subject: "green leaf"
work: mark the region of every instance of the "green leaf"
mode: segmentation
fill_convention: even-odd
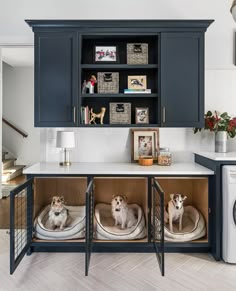
[[[225,112],[221,114],[220,117],[224,119],[230,119],[230,117],[229,117],[227,112]]]

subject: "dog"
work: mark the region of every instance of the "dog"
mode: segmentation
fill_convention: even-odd
[[[150,136],[140,136],[139,139],[139,145],[138,152],[139,156],[148,156],[152,155],[152,141]]]
[[[93,121],[94,124],[96,124],[96,118],[99,118],[100,120],[100,124],[103,124],[104,114],[105,116],[106,108],[104,107],[102,107],[100,113],[97,113],[97,114],[93,112],[93,108],[92,107],[90,111],[91,117],[91,118],[89,122],[90,125]]]
[[[65,207],[64,202],[64,198],[62,195],[61,197],[57,196],[53,196],[52,199],[52,200],[49,213],[49,221],[51,228],[51,229],[55,230],[58,226],[60,230],[62,230],[68,225],[70,218],[68,209]]]
[[[169,228],[172,233],[173,231],[173,221],[175,221],[179,220],[179,231],[182,231],[182,220],[184,211],[184,207],[183,205],[184,201],[187,197],[180,194],[170,194],[170,197],[171,199],[166,206],[165,217],[165,223],[168,223],[169,221]]]
[[[137,218],[135,217],[134,210],[127,204],[127,200],[126,196],[122,195],[114,195],[111,203],[112,209],[112,215],[115,221],[115,225],[116,227],[119,223],[121,225],[121,229],[130,228],[137,223]]]

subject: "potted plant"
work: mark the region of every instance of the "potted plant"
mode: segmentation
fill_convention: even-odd
[[[228,136],[232,138],[236,136],[236,117],[233,117],[229,116],[227,112],[220,114],[216,111],[215,110],[213,114],[210,110],[204,115],[205,121],[205,125],[203,129],[208,130],[215,132],[215,151],[218,152],[227,152],[227,138]],[[195,128],[193,133],[197,133],[197,132],[202,130],[202,128]]]

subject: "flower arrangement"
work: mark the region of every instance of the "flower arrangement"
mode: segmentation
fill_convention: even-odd
[[[229,116],[227,112],[220,114],[216,111],[214,111],[214,115],[211,111],[208,111],[204,116],[205,121],[205,125],[204,129],[207,130],[209,130],[215,132],[222,131],[226,131],[228,135],[228,136],[232,138],[236,136],[236,117],[233,117]],[[197,132],[202,130],[202,128],[195,128],[193,133],[197,133]]]

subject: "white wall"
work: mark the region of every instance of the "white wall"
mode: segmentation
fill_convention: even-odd
[[[34,69],[31,67],[26,68],[16,67],[12,67],[5,63],[3,63],[3,106],[2,110],[4,118],[28,134],[28,138],[23,138],[21,135],[4,123],[2,126],[2,141],[3,147],[7,149],[17,159],[16,164],[22,164],[29,165],[38,161],[40,157],[40,130],[33,127],[34,121]]]
[[[26,0],[18,1],[10,0],[6,1],[0,0],[0,44],[21,43],[33,44],[33,33],[23,19],[215,19],[215,22],[211,25],[206,33],[205,52],[206,50],[205,61],[206,66],[205,83],[205,108],[211,110],[227,111],[231,114],[236,115],[236,68],[233,64],[234,55],[234,33],[236,29],[236,25],[230,13],[232,0],[148,0],[144,2],[136,0],[110,2],[106,0],[94,1],[72,0],[68,1],[48,0],[34,1]],[[129,129],[75,129],[78,148],[73,151],[74,159],[80,161],[95,161],[129,160],[130,154],[130,145]],[[202,134],[194,135],[191,129],[160,129],[160,142],[162,146],[169,146],[178,158],[177,152],[204,149],[214,150],[213,135],[208,132]],[[55,130],[49,129],[42,129],[40,134],[41,146],[41,160],[57,160],[59,153],[55,146]],[[236,139],[230,141],[230,150],[236,150]]]
[[[0,120],[2,120],[2,52],[0,47]],[[1,172],[0,179],[0,200],[2,197],[2,184],[1,186],[2,182],[2,157],[1,160],[1,165],[0,174]],[[2,153],[2,129],[0,125],[0,150]]]

